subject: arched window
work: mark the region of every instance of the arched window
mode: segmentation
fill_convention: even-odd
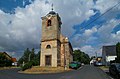
[[[48,45],[47,44],[46,49],[50,49],[51,47],[52,46]]]
[[[48,20],[47,22],[47,26],[51,26],[51,20]]]

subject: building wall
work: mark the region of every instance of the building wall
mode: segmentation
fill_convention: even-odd
[[[51,16],[51,19],[48,19],[48,16],[50,16],[48,15],[42,18],[42,37],[41,41],[44,41],[54,39],[58,39],[59,41],[60,37],[60,31],[59,22],[57,17],[59,16],[55,15],[50,15]],[[47,21],[50,20],[51,20],[51,26],[47,26]]]
[[[61,66],[64,67],[65,65],[64,66],[65,63],[65,59],[64,61],[65,57],[64,55],[65,47],[63,43],[61,43]]]
[[[115,60],[115,58],[118,56],[106,56],[106,61],[109,62]]]
[[[61,20],[58,14],[47,14],[46,16],[42,17],[42,32],[41,47],[41,53],[40,66],[46,66],[45,63],[45,57],[46,55],[50,55],[52,56],[51,59],[52,57],[51,62],[52,60],[51,65],[52,67],[65,66],[66,64],[68,68],[69,67],[69,63],[73,60],[72,58],[72,54],[73,52],[72,47],[71,47],[68,39],[65,38],[67,37],[62,36],[61,33]],[[47,21],[50,20],[51,20],[51,26],[47,26]],[[45,48],[48,46],[46,45],[50,45],[52,47],[49,49]]]
[[[103,46],[102,51],[102,61],[103,65],[109,65],[111,63],[109,62],[115,60],[116,54],[116,46],[115,45],[111,45],[109,46]]]
[[[58,45],[58,41],[56,40],[52,40],[54,41],[50,41],[42,42],[41,45],[41,66],[45,66],[45,56],[47,55],[51,55],[52,56],[51,65],[53,67],[57,67],[59,63],[58,62],[57,60],[60,60],[60,57],[57,56],[61,53],[60,52],[57,45]],[[52,47],[49,49],[47,49],[46,46],[49,45]]]
[[[67,66],[65,67],[69,68],[69,63],[73,61],[73,56],[72,55],[73,51],[70,45],[70,43],[68,39],[69,38],[67,38],[62,35],[61,34],[61,39],[60,37],[61,43],[61,66],[64,66],[62,67]]]
[[[60,44],[61,46],[60,39],[60,29],[59,25],[60,27],[59,23],[59,19],[57,18],[59,18],[57,14],[51,15],[53,14],[47,14],[46,16],[42,17],[42,32],[41,47],[41,59],[40,66],[47,66],[45,64],[46,60],[45,62],[45,56],[47,55],[51,55],[51,66],[54,67],[60,66],[61,62],[60,57],[60,51],[61,47]],[[45,48],[48,46],[46,45],[50,45],[52,47],[49,49]],[[47,24],[50,19],[51,23],[49,26]]]
[[[105,65],[106,65],[106,54],[105,47],[103,45],[102,52],[102,64]]]
[[[73,52],[70,47],[69,42],[68,42],[66,43],[65,44],[65,55],[66,63],[66,67],[69,68],[69,63],[73,61],[72,52],[73,54]]]

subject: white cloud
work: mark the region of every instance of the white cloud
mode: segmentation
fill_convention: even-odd
[[[57,13],[58,11],[62,19],[63,24],[62,25],[62,33],[63,31],[64,35],[68,36],[71,36],[75,31],[72,27],[76,24],[82,23],[84,20],[89,19],[90,16],[94,14],[95,13],[91,13],[94,12],[90,9],[92,8],[94,4],[93,0],[88,0],[90,1],[86,0],[79,0],[73,1],[75,0],[68,0],[70,1],[66,0],[58,0],[60,1],[56,0],[49,0],[51,4],[52,2],[55,6],[55,10]],[[90,10],[91,12],[88,11]]]
[[[112,1],[106,0],[107,1],[101,0],[97,0],[96,5],[94,4],[93,0],[68,0],[70,1],[66,0],[34,0],[36,1],[28,0],[32,3],[29,5],[28,5],[24,8],[17,7],[15,10],[15,14],[12,14],[6,13],[1,10],[0,11],[0,18],[3,18],[1,19],[0,20],[0,49],[3,50],[20,50],[28,47],[32,48],[33,47],[39,48],[39,46],[41,35],[41,17],[44,16],[50,11],[51,5],[50,3],[53,3],[55,12],[58,12],[61,18],[63,23],[62,26],[62,33],[68,37],[69,37],[76,31],[73,29],[73,25],[82,23],[83,21],[88,20],[91,16],[96,14],[93,10],[93,8],[100,10],[101,13],[103,13],[119,1],[120,0],[110,0]],[[86,29],[83,34],[75,34],[75,36],[71,39],[74,47],[78,48],[82,48],[82,50],[86,48],[92,50],[95,49],[95,48],[89,45],[90,46],[84,46],[88,43],[92,41],[94,43],[97,39],[101,40],[104,43],[109,43],[105,41],[109,41],[110,42],[114,40],[118,41],[120,36],[119,30],[116,34],[113,34],[111,33],[114,28],[113,26],[117,24],[118,20],[117,22],[114,18],[113,20],[110,19],[106,24],[99,28],[93,27],[90,29]],[[98,37],[94,36],[95,33],[99,35],[100,37],[96,38]],[[117,12],[119,9],[119,8],[117,9],[113,9]],[[91,50],[90,52],[89,54],[93,52]],[[87,49],[86,50],[86,52],[88,52]],[[104,37],[105,39],[102,38]],[[113,40],[110,40],[111,39]]]
[[[120,31],[117,31],[116,34],[111,34],[111,40],[114,42],[120,41]]]
[[[94,33],[97,32],[97,28],[93,27],[94,28],[90,29],[85,30],[85,31],[83,35],[89,37]]]
[[[41,23],[41,16],[46,14],[49,10],[49,7],[50,5],[44,3],[44,1],[42,1],[36,0],[35,2],[29,5],[24,8],[17,7],[15,10],[15,14],[12,14],[6,13],[0,10],[0,18],[3,18],[1,19],[0,20],[0,37],[1,39],[0,44],[1,48],[4,48],[4,50],[19,50],[29,47],[33,48],[32,47],[36,48],[36,47],[38,48],[40,43],[40,39]]]
[[[117,33],[113,33],[111,32],[115,29],[113,28],[116,28],[120,21],[116,19],[112,19],[108,21],[105,23],[105,24],[98,28],[96,27],[98,26],[95,26],[90,29],[86,29],[82,34],[78,34],[73,37],[72,39],[73,45],[76,47],[74,48],[79,48],[90,55],[94,55],[97,50],[98,52],[98,54],[101,55],[101,51],[98,51],[102,46],[107,45],[114,45],[118,42],[120,41],[120,31],[115,32]],[[94,35],[95,34],[97,35]]]
[[[101,13],[103,13],[107,11],[107,10],[111,8],[115,5],[118,4],[119,0],[97,0],[96,3],[97,4],[93,7],[95,8],[99,10],[100,10]]]
[[[71,36],[74,31],[72,27],[73,25],[81,22],[90,17],[93,13],[92,11],[89,11],[92,6],[93,6],[93,2],[92,0],[88,1],[81,1],[77,0],[77,1],[70,0],[69,2],[66,0],[62,0],[58,1],[54,0],[48,0],[47,4],[46,5],[46,1],[42,0],[35,0],[32,4],[28,5],[24,8],[17,7],[15,10],[15,14],[12,14],[6,13],[0,10],[0,18],[3,18],[1,19],[0,20],[0,27],[1,25],[0,29],[1,35],[0,33],[1,39],[5,39],[0,42],[1,47],[5,48],[6,50],[9,46],[9,48],[14,50],[15,49],[19,47],[29,47],[33,45],[37,45],[38,46],[40,42],[41,24],[41,17],[46,15],[50,10],[50,7],[52,5],[48,3],[54,3],[55,6],[54,7],[56,12],[60,12],[59,13],[62,19],[63,24],[62,27],[62,32],[67,36]],[[5,43],[5,41],[12,41],[9,43],[10,42],[6,42],[7,46],[8,47],[4,46]],[[83,14],[87,12],[89,12],[89,14]],[[25,1],[23,1],[23,6],[25,3]],[[74,6],[71,6],[71,2],[72,4]],[[81,15],[78,14],[81,13]],[[14,43],[12,42],[13,40],[14,42]],[[4,44],[2,44],[3,42]]]
[[[95,50],[92,46],[88,45],[86,45],[82,47],[81,46],[80,50],[86,53],[91,56],[94,55],[95,51]]]
[[[112,43],[112,44],[116,42],[114,41],[119,41],[114,39],[117,39],[112,37],[113,35],[117,35],[118,34],[113,34],[112,32],[114,28],[118,25],[119,21],[120,20],[111,19],[113,20],[111,20],[104,25],[102,26],[98,29],[99,39],[102,39],[100,40],[104,43]]]

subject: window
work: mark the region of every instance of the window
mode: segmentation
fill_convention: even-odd
[[[46,48],[49,49],[52,47],[49,45],[47,45]]]
[[[48,20],[47,22],[47,26],[51,26],[51,20]]]

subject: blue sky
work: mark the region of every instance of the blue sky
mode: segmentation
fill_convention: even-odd
[[[120,1],[118,0],[69,0],[42,0],[0,0],[0,19],[1,17],[0,21],[0,51],[5,51],[9,52],[9,54],[15,57],[19,57],[23,54],[22,52],[27,48],[34,48],[38,50],[39,50],[39,46],[41,37],[41,17],[46,15],[51,9],[51,5],[53,2],[54,6],[54,11],[58,13],[60,16],[62,20],[62,34],[69,38],[70,42],[71,42],[74,49],[79,49],[90,55],[90,56],[95,55],[95,51],[96,52],[100,55],[101,55],[101,49],[103,45],[113,45],[120,41]],[[113,8],[111,7],[116,6]]]

